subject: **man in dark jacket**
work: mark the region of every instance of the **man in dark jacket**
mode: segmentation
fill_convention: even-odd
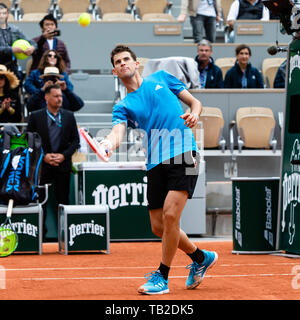
[[[37,45],[37,49],[33,55],[33,59],[30,71],[37,69],[39,63],[42,56],[45,51],[55,49],[62,57],[65,63],[66,67],[66,74],[70,74],[71,63],[67,49],[65,43],[57,38],[59,33],[57,30],[57,21],[52,14],[47,14],[39,23],[42,30],[42,35],[33,39]]]
[[[198,64],[198,69],[200,73],[200,82],[201,88],[223,88],[224,86],[223,81],[222,72],[220,68],[214,64],[213,58],[211,57],[212,53],[212,46],[210,41],[204,39],[199,42],[197,49],[197,55],[195,59]]]
[[[72,156],[79,147],[79,138],[77,126],[75,118],[72,112],[61,108],[62,104],[62,90],[58,84],[49,85],[45,90],[45,98],[47,103],[47,107],[31,113],[29,118],[27,130],[33,132],[37,132],[41,136],[44,155],[42,166],[41,180],[40,184],[53,183],[55,192],[56,199],[58,204],[69,205],[69,200],[70,180],[72,164]],[[44,206],[44,230],[43,234],[45,237],[46,229],[46,206]]]

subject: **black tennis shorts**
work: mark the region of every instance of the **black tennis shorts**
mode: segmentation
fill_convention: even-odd
[[[170,190],[176,190],[180,191],[184,190],[188,192],[188,198],[191,199],[193,195],[198,176],[199,168],[199,154],[194,151],[190,151],[165,161],[157,165],[153,168],[147,171],[147,189],[148,209],[158,209],[163,207],[166,196]]]

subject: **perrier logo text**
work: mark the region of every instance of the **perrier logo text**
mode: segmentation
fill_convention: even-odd
[[[92,219],[90,223],[72,224],[69,227],[69,244],[71,247],[74,243],[74,239],[78,236],[86,234],[91,234],[103,237],[105,233],[105,229],[106,228],[101,225],[93,223],[95,222]]]

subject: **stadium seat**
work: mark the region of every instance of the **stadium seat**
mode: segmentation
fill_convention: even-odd
[[[201,121],[203,123],[204,135],[204,148],[217,148],[221,147],[224,152],[226,143],[222,135],[223,130],[224,126],[224,120],[222,112],[220,108],[214,107],[203,107],[202,112],[199,118],[199,122]],[[192,130],[197,144],[200,149],[200,133],[199,129],[201,125],[198,123]]]
[[[150,59],[142,57],[137,57],[137,61],[140,63],[138,71],[139,71],[140,75],[142,75],[144,67],[148,61]]]
[[[265,82],[267,88],[273,88],[274,80],[278,69],[285,59],[286,58],[266,58],[263,60],[262,67],[262,73],[264,78],[264,82]]]
[[[0,2],[4,3],[7,7],[9,10],[12,6],[12,0],[1,0]]]
[[[60,9],[62,13],[62,15],[64,15],[68,13],[80,13],[87,12],[91,13],[93,10],[94,6],[96,6],[98,1],[98,0],[92,2],[89,0],[59,0],[58,3]]]
[[[175,21],[175,18],[171,15],[167,13],[147,13],[142,16],[142,21],[146,21],[163,22]]]
[[[102,19],[102,21],[134,21],[134,18],[132,14],[128,13],[122,13],[117,12],[113,13],[107,13],[103,14]]]
[[[225,58],[219,58],[215,60],[215,64],[222,70],[223,79],[225,79],[225,75],[228,70],[232,67],[234,66],[236,59],[235,57],[227,57]]]
[[[51,0],[19,0],[19,5],[21,9],[22,19],[21,17],[22,21],[40,21],[45,15],[49,13],[52,2]]]
[[[64,22],[77,22],[82,12],[73,12],[71,13],[67,13],[63,14],[61,21]],[[91,16],[91,21],[95,21],[94,17],[93,16],[92,14]]]
[[[129,4],[128,0],[99,0],[97,1],[97,5],[99,8],[99,16],[105,21],[128,21],[135,20],[128,17],[131,13],[133,17],[133,4]],[[106,15],[109,14],[108,16]]]
[[[153,13],[166,13],[171,14],[171,12],[172,2],[170,2],[166,0],[136,0],[135,2],[137,18],[142,19],[144,14]]]
[[[274,138],[275,120],[272,109],[271,108],[257,107],[242,107],[237,110],[236,117],[236,121],[238,133],[238,145],[240,153],[243,147],[250,148],[259,148],[270,149],[271,146],[275,153],[277,142]]]

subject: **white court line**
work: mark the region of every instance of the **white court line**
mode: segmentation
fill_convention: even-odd
[[[97,266],[93,267],[53,267],[31,268],[5,268],[6,271],[49,271],[54,270],[52,271],[59,270],[96,270],[117,269],[155,269],[158,267],[156,266]],[[217,264],[218,267],[241,267],[246,266],[244,267],[259,266],[268,266],[271,264]],[[295,265],[300,264],[295,262],[291,262],[289,263],[273,263],[273,265]],[[186,265],[182,266],[172,266],[172,270],[174,268],[186,268]]]
[[[144,279],[144,277],[139,277],[135,276],[133,277],[78,277],[64,278],[66,277],[54,278],[8,278],[7,280],[37,281],[41,281],[72,280],[118,280],[139,279]],[[229,275],[206,275],[206,278],[219,278],[238,277],[262,277],[283,276],[293,276],[293,274],[289,273],[285,273],[281,274],[251,274]],[[171,276],[168,278],[177,279],[186,278],[186,276]]]

